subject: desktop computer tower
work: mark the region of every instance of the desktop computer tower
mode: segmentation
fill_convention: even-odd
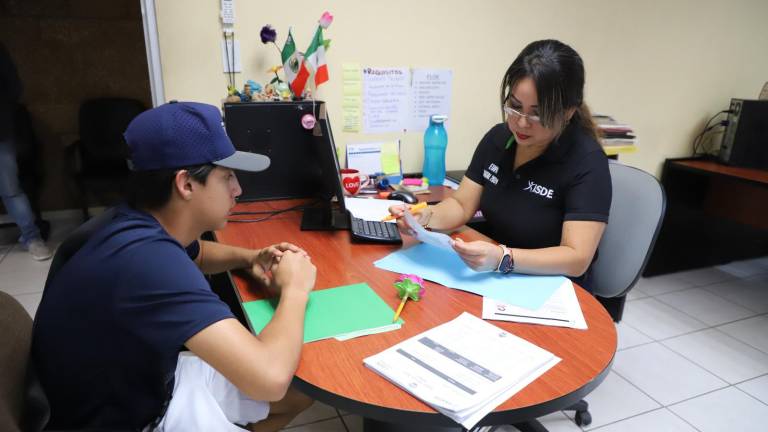
[[[762,169],[768,170],[768,100],[755,100],[731,99],[730,112],[728,116],[728,122],[721,146],[719,156],[721,162],[729,165]]]
[[[238,171],[236,175],[242,188],[242,194],[237,201],[251,201],[317,197],[323,194],[326,188],[317,156],[317,141],[312,129],[307,129],[302,126],[302,117],[307,114],[312,114],[316,117],[324,103],[320,101],[292,101],[282,102],[229,103],[224,105],[225,126],[227,133],[237,150],[263,154],[269,157],[271,161],[270,167],[265,171],[254,173]]]

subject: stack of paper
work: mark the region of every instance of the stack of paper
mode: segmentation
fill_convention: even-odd
[[[390,214],[389,207],[394,206],[403,206],[404,202],[397,200],[387,200],[368,198],[361,198],[345,197],[344,200],[345,207],[354,217],[369,221],[380,221]],[[388,222],[395,223],[394,219]]]
[[[304,324],[304,342],[306,343],[333,337],[339,340],[346,340],[356,337],[399,329],[404,322],[401,318],[393,324],[394,311],[365,283],[357,284],[314,291],[310,294]],[[273,317],[278,299],[270,299],[243,303],[244,310],[254,332],[260,333]]]
[[[636,145],[636,137],[635,133],[630,125],[617,122],[613,117],[606,115],[597,114],[593,115],[593,119],[603,136],[601,140],[604,146],[631,145]]]
[[[559,362],[561,358],[466,312],[459,317],[400,343],[378,354],[364,359],[364,364],[380,375],[468,429],[472,429],[487,414]]]
[[[503,303],[487,297],[483,299],[482,317],[486,319],[528,323],[582,329],[587,329],[587,325],[578,301],[573,285],[570,280],[566,280],[550,298],[539,309],[528,309],[514,305]]]

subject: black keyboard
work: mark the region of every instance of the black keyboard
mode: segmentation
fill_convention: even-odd
[[[350,229],[352,240],[360,242],[370,242],[394,244],[401,244],[402,240],[396,224],[377,221],[368,221],[350,216]]]

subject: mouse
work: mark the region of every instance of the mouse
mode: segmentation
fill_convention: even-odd
[[[399,200],[409,204],[414,204],[418,202],[418,200],[415,195],[411,192],[406,190],[397,190],[390,193],[387,199],[394,200]]]

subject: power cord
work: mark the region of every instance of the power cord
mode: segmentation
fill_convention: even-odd
[[[721,126],[728,126],[728,120],[723,120],[713,125],[710,124],[714,120],[720,115],[724,113],[731,113],[731,110],[721,110],[710,118],[706,123],[702,131],[694,138],[693,143],[693,157],[697,156],[711,153],[711,149],[704,149],[703,146],[704,142],[703,141],[705,134],[715,128]]]
[[[730,121],[726,120],[723,120],[718,123],[714,125],[709,127],[707,131],[708,135],[707,134],[703,135],[700,141],[699,145],[699,149],[701,154],[711,156],[716,156],[717,149],[710,146],[707,144],[711,144],[715,142],[713,139],[714,133],[720,133],[724,132],[724,129],[721,129],[712,133],[708,133],[717,127],[727,127]]]
[[[304,203],[282,209],[259,211],[239,211],[230,213],[230,216],[241,216],[265,214],[268,216],[255,219],[248,219],[232,218],[228,219],[228,222],[239,223],[252,223],[265,221],[279,214],[280,214],[292,211],[302,211],[308,208],[316,206],[321,201],[318,200],[309,204]]]

